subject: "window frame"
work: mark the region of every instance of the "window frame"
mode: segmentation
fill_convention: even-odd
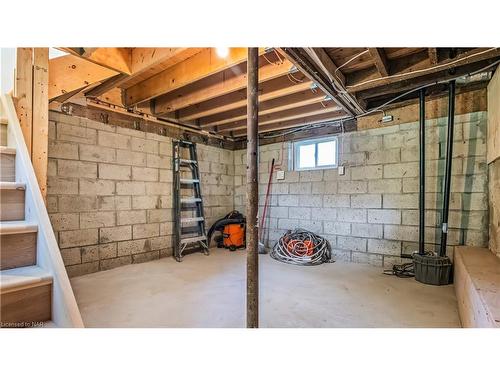
[[[338,168],[339,162],[339,144],[337,135],[324,138],[319,138],[303,140],[293,142],[292,148],[291,150],[292,152],[293,170],[298,171],[315,170],[330,169],[334,169]],[[318,166],[318,143],[335,142],[335,162],[337,163],[323,166]],[[315,147],[315,157],[314,155],[315,166],[313,167],[300,168],[300,154],[299,150],[301,146],[306,146],[314,143]]]

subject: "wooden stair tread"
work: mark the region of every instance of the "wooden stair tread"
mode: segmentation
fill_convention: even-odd
[[[36,266],[29,266],[25,267],[22,267],[5,270],[0,271],[0,289],[1,293],[4,293],[29,287],[48,284],[52,284],[52,276],[46,271],[40,267]]]
[[[6,190],[10,189],[11,190],[25,190],[26,188],[26,184],[23,183],[13,182],[0,181],[0,189]]]
[[[25,221],[0,221],[0,235],[7,234],[29,233],[38,232],[38,225],[33,223],[29,223]]]
[[[15,155],[16,153],[16,149],[11,147],[4,146],[0,146],[0,154],[6,154]]]
[[[0,124],[3,125],[8,125],[8,119],[5,117],[0,117]]]

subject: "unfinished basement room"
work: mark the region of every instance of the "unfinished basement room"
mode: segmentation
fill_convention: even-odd
[[[498,289],[500,285],[500,92],[500,48],[294,48],[114,48],[2,48],[3,72],[9,67],[13,86],[1,95],[1,323],[3,327],[241,327],[499,327]]]

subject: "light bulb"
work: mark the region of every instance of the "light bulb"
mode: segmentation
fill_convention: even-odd
[[[229,48],[227,47],[217,47],[216,50],[217,55],[221,58],[226,58],[228,56],[229,52]]]

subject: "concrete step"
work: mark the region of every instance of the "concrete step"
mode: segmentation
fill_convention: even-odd
[[[454,284],[458,305],[460,320],[463,327],[474,328],[500,328],[500,259],[493,254],[489,249],[476,247],[462,246],[457,246],[454,252]]]
[[[0,270],[4,270],[9,269],[34,265],[36,264],[37,233],[38,227],[36,224],[28,223],[24,221],[2,221],[0,224],[0,246],[2,251],[0,253]]]
[[[0,271],[0,297],[1,311],[0,318],[2,327],[43,327],[44,323],[51,320],[52,290],[52,286],[53,280],[51,275],[38,266],[30,266]]]
[[[25,193],[26,187],[24,183],[8,182],[0,182],[0,204],[2,208],[0,211],[0,221],[21,221],[25,219]]]
[[[14,148],[10,148],[5,146],[0,146],[0,181],[11,182],[15,181],[15,163],[16,151]]]

